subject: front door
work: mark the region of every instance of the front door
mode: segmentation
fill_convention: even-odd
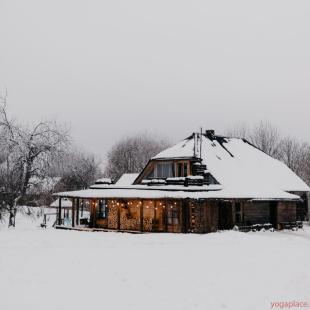
[[[219,224],[218,226],[219,230],[223,230],[232,229],[233,227],[232,208],[232,203],[230,202],[220,202],[219,205],[218,209],[219,211]]]
[[[274,226],[272,227],[277,228],[277,207],[278,203],[276,202],[270,202],[270,223]]]

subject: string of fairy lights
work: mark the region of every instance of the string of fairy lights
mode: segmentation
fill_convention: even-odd
[[[177,207],[177,202],[164,203],[160,201],[155,202],[151,200],[152,201],[144,201],[145,205],[144,205],[146,209],[153,208],[157,211],[160,207],[161,208],[165,209],[167,204],[169,208],[173,209]],[[121,202],[117,200],[110,200],[112,208],[113,207],[124,207],[128,206],[138,208],[140,208],[143,203],[144,202],[140,200],[133,202],[134,201]],[[90,205],[94,208],[95,208],[101,203],[103,204],[105,200],[102,199],[89,201],[89,200],[84,199],[87,201],[82,201],[80,202],[80,206],[85,205]],[[109,205],[108,201],[107,203],[107,207]]]
[[[124,207],[128,206],[132,207],[139,208],[143,205],[143,202],[140,200],[135,202],[131,201],[126,202],[122,202],[115,200],[111,200],[111,206],[114,207]],[[161,202],[161,201],[158,202],[158,206],[155,201],[144,201],[145,203],[144,205],[146,209],[155,208],[153,209],[158,210],[161,206],[164,210],[166,208],[166,204]],[[177,207],[177,202],[173,202],[169,204],[168,203],[168,208],[170,208],[172,209]]]

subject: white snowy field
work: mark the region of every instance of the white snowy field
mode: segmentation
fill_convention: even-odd
[[[231,231],[204,235],[158,234],[135,235],[122,233],[60,231],[51,228],[45,229],[39,228],[40,219],[28,221],[19,215],[16,229],[8,229],[0,223],[0,309],[7,310],[27,309],[31,310],[100,309],[132,309],[136,310],[149,309],[211,309],[256,310],[272,309],[271,303],[281,301],[302,301],[310,303],[310,230],[308,226],[296,232],[288,231],[277,232],[241,233]]]

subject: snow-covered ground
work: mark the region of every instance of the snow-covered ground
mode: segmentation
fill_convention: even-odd
[[[140,310],[145,309],[197,309],[206,310],[229,309],[240,310],[245,309],[258,310],[271,309],[271,302],[292,300],[310,302],[310,230],[308,226],[296,232],[286,231],[279,232],[241,233],[232,231],[202,235],[160,234],[135,235],[122,233],[82,232],[42,229],[38,227],[42,219],[35,217],[29,220],[19,214],[16,229],[7,229],[4,224],[0,225],[0,309],[6,310],[29,309],[33,310],[126,309]]]

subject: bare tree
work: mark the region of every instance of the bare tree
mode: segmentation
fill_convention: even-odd
[[[125,138],[121,140],[113,146],[107,157],[108,157],[107,165],[104,172],[105,176],[109,177],[115,180],[119,179],[120,176],[125,173],[137,173],[141,171],[144,167],[150,158],[154,156],[161,151],[169,146],[169,142],[165,139],[151,136],[144,134]]]
[[[308,184],[310,184],[310,145],[307,143],[303,143],[299,142],[296,138],[292,137],[286,137],[281,140],[279,151],[279,159],[283,162],[292,170],[299,176]]]
[[[281,140],[279,148],[278,156],[280,160],[284,162],[287,166],[295,172],[298,173],[300,172],[301,163],[303,159],[303,154],[302,145],[294,138],[290,137],[286,137]]]
[[[2,98],[2,103],[0,106],[0,130],[2,134],[1,145],[0,185],[5,199],[5,206],[8,210],[10,214],[9,221],[9,226],[15,226],[15,217],[18,205],[21,199],[25,196],[30,185],[32,177],[42,177],[46,170],[46,168],[55,157],[62,153],[64,148],[68,143],[68,134],[66,130],[60,128],[56,122],[51,122],[47,121],[38,123],[31,127],[22,126],[8,117],[7,111],[6,98]]]
[[[260,121],[259,123],[253,126],[250,126],[245,123],[237,124],[232,128],[226,130],[226,135],[228,136],[240,138],[245,139],[269,155],[273,157],[278,158],[279,152],[279,148],[281,140],[280,134],[277,128],[270,123],[266,121]]]
[[[247,124],[245,123],[239,123],[232,127],[227,130],[226,131],[226,135],[230,137],[235,137],[249,140],[251,134],[251,130]]]
[[[88,188],[92,184],[94,183],[96,179],[102,176],[102,173],[100,167],[100,161],[92,154],[81,151],[74,150],[66,153],[62,159],[54,168],[53,175],[62,177],[57,187],[57,191],[62,191],[84,189]]]
[[[250,143],[251,142],[257,147],[269,155],[278,159],[279,153],[280,140],[281,140],[279,132],[277,128],[273,126],[268,122],[265,122],[261,121],[258,125],[253,128],[249,136]]]
[[[246,139],[261,150],[273,157],[282,161],[308,184],[310,185],[310,145],[307,143],[301,143],[294,137],[282,137],[277,128],[271,125],[270,123],[261,121],[253,127],[248,126],[245,124],[238,124],[231,129],[227,130],[227,135]]]

